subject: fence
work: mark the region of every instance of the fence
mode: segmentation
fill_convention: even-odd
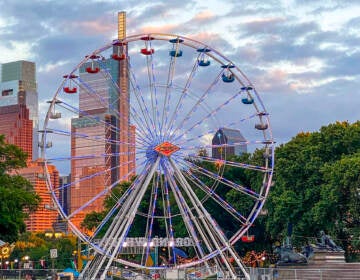
[[[328,280],[360,280],[360,269],[356,268],[339,269],[335,268],[292,268],[281,267],[277,268],[250,268],[249,271],[251,280]],[[142,275],[123,268],[119,273],[119,278],[115,270],[110,277],[106,279],[166,279],[190,280],[211,279],[223,280],[227,279],[226,275],[217,274],[214,270],[212,276],[207,273],[203,273],[200,269],[183,271],[176,271],[176,277],[170,273],[166,273],[163,271],[159,273],[150,273],[146,275]],[[36,280],[55,280],[55,273],[61,275],[60,271],[48,269],[45,270],[41,269],[0,269],[0,280],[25,280],[27,274],[35,277]],[[59,277],[62,280],[68,279]],[[239,279],[243,279],[240,276]]]
[[[49,269],[43,270],[45,269],[0,269],[0,279],[15,280],[20,280],[29,279],[44,280],[51,280],[55,279],[55,276],[57,272],[56,270]]]

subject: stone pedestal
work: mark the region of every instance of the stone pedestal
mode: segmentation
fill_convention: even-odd
[[[317,265],[338,264],[345,263],[345,259],[344,252],[342,251],[335,251],[319,250],[315,250],[314,253],[313,257],[309,260],[309,264],[316,265]]]

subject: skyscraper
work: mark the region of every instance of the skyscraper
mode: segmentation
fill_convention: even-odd
[[[38,208],[35,212],[30,214],[28,219],[25,221],[26,227],[28,231],[37,232],[52,231],[54,222],[55,223],[58,216],[58,212],[56,210],[53,206],[52,200],[46,185],[45,175],[44,168],[43,160],[39,159],[33,162],[29,162],[27,167],[17,170],[17,174],[25,178],[30,181],[33,186],[36,193],[40,196],[41,200],[40,204]],[[55,166],[51,165],[47,165],[49,175],[54,186],[59,186],[59,174]]]
[[[35,69],[35,63],[26,61],[17,61],[1,64],[0,101],[0,134],[4,134],[7,143],[13,144],[19,147],[28,154],[27,167],[17,170],[16,172],[30,181],[33,186],[35,191],[41,198],[41,203],[36,212],[30,214],[26,222],[27,230],[39,232],[52,229],[53,224],[56,220],[57,212],[51,209],[53,205],[52,200],[46,185],[44,165],[42,160],[38,159],[38,99]],[[54,187],[58,186],[58,172],[55,166],[48,164],[48,168]]]
[[[129,126],[129,86],[127,66],[127,60],[120,61],[109,58],[102,61],[103,66],[112,78],[119,86],[118,91],[109,85],[107,80],[101,72],[97,73],[90,72],[86,69],[92,66],[90,61],[79,68],[79,78],[91,88],[91,92],[83,89],[79,90],[79,117],[72,119],[71,128],[71,157],[76,159],[71,160],[71,175],[72,179],[70,211],[72,213],[80,209],[99,193],[119,180],[127,180],[134,174],[135,162],[134,154],[130,155],[131,149],[129,143],[135,143],[135,128]],[[97,199],[73,217],[72,222],[79,227],[86,213],[103,210],[103,199]],[[119,13],[119,38],[125,38],[125,13]],[[121,52],[127,54],[126,45],[114,47],[114,52],[117,47],[124,48]],[[97,92],[97,98],[92,98],[93,92]],[[118,111],[118,115],[111,114],[113,110]],[[91,158],[87,158],[90,154],[98,156]],[[80,135],[86,135],[86,137],[77,137]],[[100,140],[94,143],[95,138]]]
[[[212,142],[212,157],[219,159],[225,159],[230,156],[236,155],[238,156],[242,154],[247,152],[246,140],[239,130],[232,129],[226,128],[219,128],[213,137]]]
[[[1,65],[0,100],[0,113],[1,117],[0,126],[0,133],[5,135],[7,142],[21,147],[29,156],[29,160],[36,160],[38,156],[38,139],[37,135],[38,127],[38,99],[35,69],[35,63],[26,61],[16,61],[7,63]],[[30,125],[32,130],[31,134],[28,132]]]
[[[28,156],[28,161],[31,161],[33,154],[33,123],[29,116],[29,109],[25,105],[21,104],[14,104],[0,107],[0,134],[5,135],[6,141],[8,143],[13,144],[21,148]]]

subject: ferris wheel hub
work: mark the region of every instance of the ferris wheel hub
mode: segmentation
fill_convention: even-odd
[[[181,148],[169,142],[166,141],[156,146],[154,149],[157,153],[161,154],[161,155],[169,157],[170,156]]]

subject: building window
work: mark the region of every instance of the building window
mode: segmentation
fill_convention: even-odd
[[[8,90],[3,90],[2,92],[2,96],[8,96],[13,95],[13,89],[6,89]]]

